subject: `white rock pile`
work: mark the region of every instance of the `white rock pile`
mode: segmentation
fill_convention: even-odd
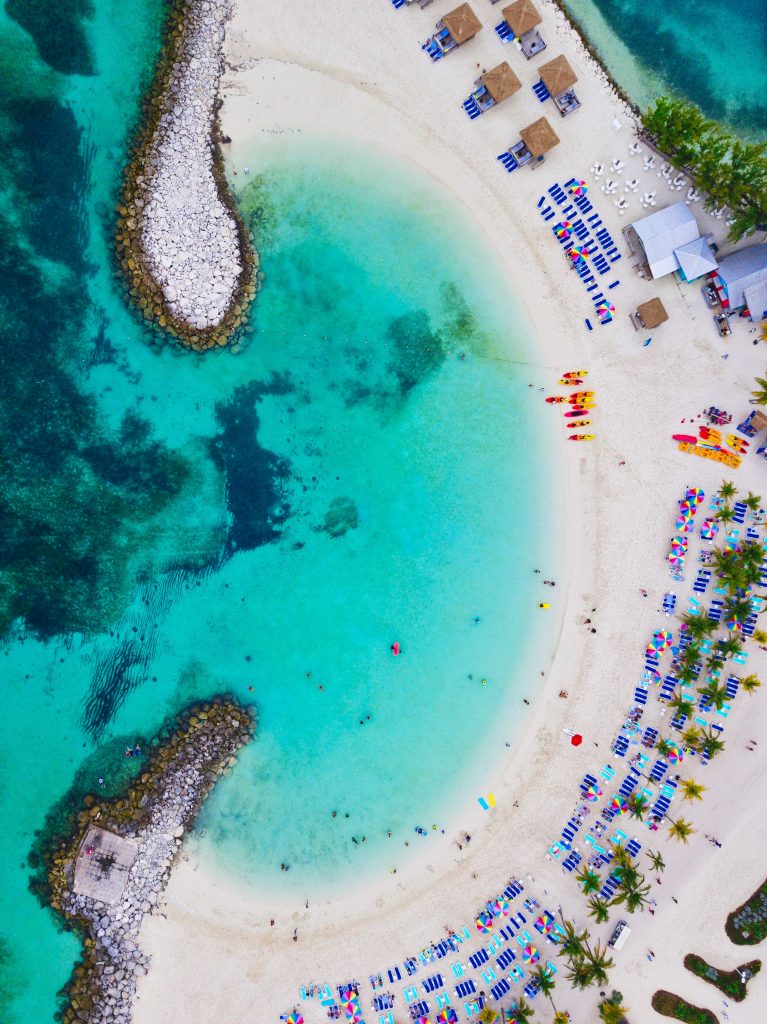
[[[223,68],[222,47],[230,0],[189,0],[188,11],[184,18],[185,32],[174,61],[164,102],[164,111],[159,119],[146,164],[141,197],[136,203],[141,221],[140,240],[143,260],[161,289],[171,315],[199,330],[219,325],[235,297],[243,263],[236,222],[221,199],[213,171],[213,135],[218,87]]]
[[[76,918],[88,934],[84,967],[78,969],[61,1020],[67,1024],[129,1024],[137,978],[148,970],[149,959],[139,946],[139,934],[144,916],[154,911],[170,876],[170,870],[186,829],[191,825],[203,799],[220,775],[235,763],[235,754],[252,736],[252,719],[241,711],[229,712],[221,705],[190,720],[193,727],[176,742],[167,757],[162,751],[148,770],[152,781],[128,798],[133,813],[129,821],[110,820],[110,804],[101,805],[97,822],[133,841],[138,851],[119,901],[112,905],[72,891],[72,868],[64,868],[68,880],[60,897],[60,911],[67,917]]]

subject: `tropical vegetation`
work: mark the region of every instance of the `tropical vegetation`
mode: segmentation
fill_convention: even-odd
[[[728,235],[733,242],[767,226],[767,143],[750,143],[740,140],[719,124],[708,119],[696,105],[686,100],[661,97],[643,117],[645,128],[658,147],[678,164],[689,171],[696,186],[706,194],[706,206],[710,209],[728,207],[734,219]]]
[[[684,966],[694,974],[717,988],[725,995],[729,996],[735,1001],[742,1001],[747,996],[747,981],[761,970],[761,961],[756,960],[743,964],[731,971],[726,971],[715,968],[707,963],[703,958],[695,954],[688,954],[684,960]]]
[[[761,943],[767,936],[767,879],[755,892],[752,896],[729,915],[726,922],[725,928],[727,935],[731,942],[738,945],[751,945]]]
[[[710,1010],[697,1007],[678,996],[665,990],[658,990],[652,995],[651,1005],[656,1012],[676,1020],[687,1022],[687,1024],[719,1024],[718,1019]]]
[[[613,959],[607,955],[607,950],[597,941],[592,947],[588,930],[578,931],[573,923],[563,918],[564,937],[560,938],[560,950],[566,961],[567,967],[565,975],[575,989],[585,989],[593,985],[604,987],[608,980],[608,971],[613,967]]]
[[[598,1009],[600,1020],[606,1024],[627,1024],[627,1019],[626,1015],[628,1010],[623,1004],[623,997],[620,992],[613,990],[610,997],[606,998],[600,1002]]]

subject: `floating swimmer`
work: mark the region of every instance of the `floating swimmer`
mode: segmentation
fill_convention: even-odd
[[[539,603],[538,607],[541,609],[546,609],[550,608],[550,604],[548,603]]]
[[[401,649],[400,642],[396,641],[391,644],[390,649],[394,656],[399,656]]]

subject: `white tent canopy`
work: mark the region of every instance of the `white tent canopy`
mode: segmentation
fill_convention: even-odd
[[[693,213],[684,202],[679,202],[632,223],[631,227],[641,242],[653,278],[658,278],[675,271],[680,267],[675,253],[676,249],[700,238],[700,233]]]
[[[700,237],[694,240],[676,248],[674,253],[684,276],[687,281],[692,281],[719,268],[713,252],[704,238]]]

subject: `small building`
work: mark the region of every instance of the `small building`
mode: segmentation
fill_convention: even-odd
[[[531,0],[515,0],[511,4],[503,9],[502,13],[505,21],[514,37],[518,39],[523,53],[529,59],[546,48],[546,44],[542,38],[537,28],[542,22],[541,15]]]
[[[674,253],[678,261],[681,275],[686,281],[691,282],[717,269],[718,265],[717,260],[709,243],[705,238],[700,237],[675,249]]]
[[[436,27],[447,31],[447,35],[441,41],[438,33],[436,39],[444,53],[472,39],[483,28],[481,23],[468,3],[463,3],[443,17]]]
[[[669,319],[668,315],[660,298],[656,297],[638,305],[635,316],[640,326],[646,329],[652,329],[659,326]]]
[[[74,892],[110,905],[118,903],[122,897],[131,867],[138,853],[137,846],[133,841],[96,826],[90,825],[79,847],[75,862],[73,888]]]
[[[558,145],[560,141],[547,119],[543,117],[521,130],[520,134],[524,147],[535,161],[540,162],[546,153]]]
[[[752,321],[759,321],[767,317],[767,243],[760,243],[737,251],[723,258],[719,264],[716,274],[712,276],[712,282],[717,291],[723,309],[729,312],[747,310]]]
[[[649,276],[656,279],[678,271],[682,277],[688,280],[694,279],[686,276],[682,260],[692,274],[705,263],[716,265],[716,260],[706,240],[701,238],[694,214],[684,202],[678,202],[638,220],[627,227],[624,232],[629,245],[634,254],[643,258]]]
[[[484,111],[501,102],[515,93],[522,87],[520,81],[507,62],[503,62],[482,75],[475,82],[477,88],[472,95],[482,111]]]
[[[560,55],[540,67],[540,77],[546,89],[551,96],[561,115],[564,116],[580,106],[580,102],[572,88],[578,77],[564,55]]]

